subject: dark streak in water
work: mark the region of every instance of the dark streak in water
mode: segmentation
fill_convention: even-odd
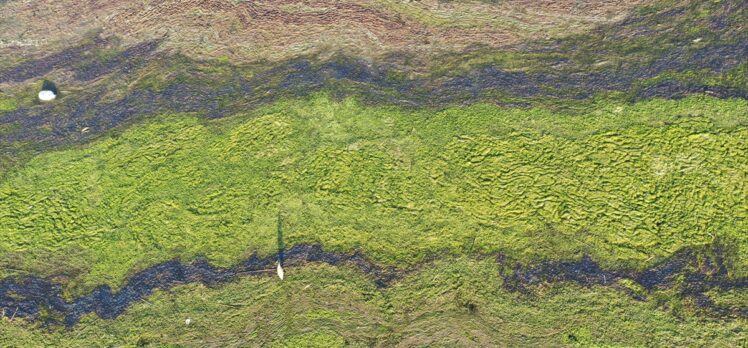
[[[0,125],[17,131],[0,132],[0,144],[23,144],[38,152],[86,142],[109,130],[147,116],[165,112],[198,112],[209,118],[218,118],[275,101],[285,96],[302,97],[321,91],[329,91],[336,97],[355,96],[372,103],[414,106],[442,107],[480,102],[497,102],[497,96],[505,96],[510,99],[544,97],[576,99],[589,98],[600,92],[623,91],[633,99],[643,99],[656,97],[679,98],[692,94],[706,94],[722,98],[748,98],[746,89],[708,85],[703,82],[668,78],[655,82],[641,83],[667,72],[679,73],[694,70],[712,76],[728,71],[745,62],[748,56],[748,40],[740,36],[732,40],[709,39],[702,47],[676,46],[664,50],[651,61],[637,65],[614,66],[594,69],[587,65],[569,66],[559,71],[551,61],[532,71],[508,71],[493,65],[477,65],[457,76],[440,76],[409,79],[391,77],[408,75],[409,69],[386,64],[378,65],[359,59],[344,56],[324,62],[315,62],[315,58],[299,58],[261,69],[249,79],[240,74],[242,67],[226,67],[232,72],[218,81],[212,76],[168,81],[162,89],[141,88],[126,91],[123,97],[106,101],[101,97],[110,94],[109,83],[128,76],[137,76],[152,67],[152,62],[162,62],[167,71],[171,63],[190,69],[212,63],[171,56],[158,50],[161,40],[149,41],[127,48],[107,58],[92,53],[111,44],[105,39],[99,39],[11,67],[0,71],[0,84],[7,82],[16,83],[44,77],[54,70],[70,70],[77,83],[101,82],[90,84],[86,91],[67,96],[63,94],[55,103],[37,104],[0,114]],[[555,53],[567,61],[578,43],[571,41],[568,46],[547,47],[548,53]],[[612,32],[637,23],[634,17],[617,28],[609,28]],[[721,32],[730,32],[731,26],[716,28]],[[1,151],[14,151],[11,145]],[[657,15],[664,18],[672,14],[664,13]],[[592,53],[606,57],[605,52]]]
[[[33,320],[39,319],[41,311],[48,310],[55,317],[62,317],[66,327],[74,326],[85,314],[94,313],[105,319],[114,319],[123,313],[130,305],[147,297],[156,289],[167,289],[185,283],[203,283],[209,286],[215,286],[249,275],[272,275],[278,254],[263,258],[253,256],[232,268],[219,268],[211,265],[203,258],[187,264],[174,260],[155,265],[137,273],[116,293],[108,286],[99,286],[90,294],[68,302],[63,299],[61,285],[33,276],[9,278],[0,281],[0,306],[6,315]],[[504,278],[504,287],[511,291],[529,292],[533,285],[551,282],[573,282],[584,286],[601,285],[614,285],[620,278],[633,280],[648,291],[661,288],[677,288],[682,296],[694,298],[697,304],[721,316],[748,317],[748,308],[728,309],[717,306],[704,294],[711,289],[727,290],[748,288],[748,279],[729,279],[721,263],[700,264],[694,251],[686,250],[676,254],[661,264],[642,272],[626,270],[605,270],[587,256],[578,261],[546,262],[533,266],[512,265],[502,256],[497,257],[498,272]],[[302,266],[308,263],[323,263],[335,266],[350,266],[365,274],[380,288],[385,288],[415,270],[399,270],[393,267],[382,267],[370,261],[359,252],[349,253],[327,252],[317,245],[298,245],[284,252],[284,263],[287,267]],[[682,276],[682,280],[675,282],[676,276]]]
[[[173,81],[161,90],[143,88],[130,91],[123,97],[113,100],[101,99],[108,91],[101,85],[79,95],[63,97],[55,103],[24,107],[0,115],[0,125],[10,125],[22,131],[0,133],[0,142],[33,144],[39,151],[92,140],[99,134],[142,117],[165,112],[198,112],[209,118],[218,118],[274,101],[284,96],[301,97],[324,90],[332,91],[336,97],[359,96],[371,103],[437,107],[497,100],[492,95],[526,98],[545,96],[559,98],[586,99],[599,92],[620,90],[629,91],[639,98],[665,97],[678,98],[697,93],[724,98],[748,98],[744,90],[667,79],[645,87],[637,87],[636,82],[663,72],[715,64],[714,55],[748,57],[748,41],[733,45],[714,45],[705,54],[694,54],[684,61],[681,53],[674,53],[671,60],[654,62],[651,66],[630,71],[587,72],[583,73],[533,72],[508,72],[492,66],[478,66],[461,76],[439,79],[389,80],[387,68],[370,66],[366,63],[352,58],[342,57],[334,61],[316,65],[310,60],[298,59],[259,73],[249,80],[236,72],[224,81],[203,83]],[[74,75],[84,80],[137,70],[156,47],[156,41],[126,50],[105,62],[94,61]],[[28,66],[0,72],[0,81],[21,79],[44,73],[64,59],[74,59],[80,52],[76,50],[50,57],[51,63],[43,63],[38,74],[27,73]],[[725,59],[709,69],[721,71],[732,67],[740,61]]]

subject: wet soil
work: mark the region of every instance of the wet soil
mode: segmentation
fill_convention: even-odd
[[[274,101],[284,96],[302,97],[320,91],[330,91],[335,97],[357,96],[370,103],[436,107],[467,104],[485,101],[495,102],[497,94],[512,98],[542,97],[584,99],[605,91],[624,91],[639,99],[658,97],[677,98],[696,93],[725,98],[748,98],[748,90],[706,85],[702,83],[667,79],[641,87],[637,83],[666,71],[679,71],[708,68],[716,72],[729,70],[748,58],[748,41],[735,44],[715,44],[693,52],[677,50],[645,67],[626,70],[566,73],[549,71],[525,72],[503,70],[493,66],[476,67],[461,76],[435,79],[392,80],[390,68],[346,57],[319,64],[307,59],[298,59],[266,70],[249,79],[243,77],[236,67],[225,81],[173,81],[162,89],[141,88],[132,90],[122,97],[105,101],[102,96],[107,95],[106,84],[100,84],[86,92],[62,97],[57,102],[24,107],[0,115],[0,126],[18,131],[0,132],[0,143],[32,144],[40,151],[65,145],[85,142],[104,132],[134,120],[163,112],[198,112],[209,118],[217,118]],[[74,77],[83,82],[109,76],[117,76],[134,72],[147,64],[159,42],[150,42],[126,50],[105,61],[88,60],[75,70]],[[50,69],[65,65],[64,61],[77,59],[88,47],[80,47],[48,57],[48,62],[30,62],[10,70],[0,71],[0,83],[44,76]]]
[[[114,319],[123,313],[130,305],[147,297],[156,289],[164,290],[181,284],[198,283],[215,286],[238,279],[243,276],[275,276],[275,263],[280,254],[264,258],[254,256],[230,268],[217,268],[202,258],[188,264],[173,260],[150,267],[133,275],[119,291],[115,292],[108,286],[100,286],[87,295],[68,302],[62,297],[62,285],[33,276],[8,278],[0,281],[0,307],[6,316],[34,320],[45,320],[47,324],[63,324],[71,328],[86,314],[95,313],[103,319]],[[497,271],[504,279],[504,287],[508,290],[531,294],[534,286],[554,282],[573,282],[584,286],[601,285],[615,286],[620,279],[628,279],[637,283],[649,293],[657,289],[676,289],[681,296],[693,298],[696,304],[709,312],[722,317],[748,317],[748,308],[723,308],[716,305],[705,293],[713,289],[724,290],[748,288],[748,279],[730,279],[720,257],[706,261],[693,250],[683,250],[658,265],[643,271],[604,269],[588,256],[576,261],[545,262],[533,265],[525,265],[510,262],[501,254],[496,257]],[[331,265],[352,267],[365,274],[380,288],[385,288],[417,269],[402,270],[391,267],[383,267],[372,262],[359,252],[343,253],[325,251],[318,245],[297,245],[283,252],[283,263],[286,268],[301,267],[308,263],[323,263]],[[635,298],[644,299],[641,295],[632,294]],[[60,322],[51,318],[62,318]]]
[[[525,45],[518,50],[545,55],[550,58],[529,70],[508,71],[492,64],[478,65],[460,73],[416,78],[404,78],[419,69],[397,59],[374,62],[343,56],[320,62],[313,57],[300,58],[253,69],[252,78],[242,72],[245,67],[232,66],[224,77],[204,76],[193,72],[199,67],[211,66],[211,62],[195,61],[160,50],[161,40],[147,41],[128,48],[114,49],[112,40],[101,38],[14,66],[0,71],[0,85],[23,83],[35,79],[42,79],[55,70],[68,70],[72,79],[68,83],[84,87],[78,92],[61,95],[55,103],[25,106],[0,116],[0,151],[11,151],[19,144],[38,152],[66,145],[82,143],[120,125],[161,112],[199,112],[209,118],[221,117],[274,101],[285,96],[301,97],[326,90],[336,97],[354,96],[374,104],[393,104],[408,107],[441,107],[482,102],[508,104],[500,99],[529,101],[533,98],[587,99],[601,92],[622,91],[633,100],[657,97],[679,98],[692,94],[705,94],[723,98],[748,98],[748,89],[708,85],[701,79],[664,78],[656,81],[648,80],[666,73],[698,72],[700,76],[717,76],[745,63],[748,58],[748,38],[739,30],[745,9],[741,1],[731,0],[715,8],[707,23],[713,30],[709,37],[695,45],[678,24],[695,10],[680,6],[668,11],[633,16],[616,25],[601,27],[588,37],[572,37],[551,43],[545,42]],[[164,88],[131,88],[113,93],[119,97],[104,99],[120,81],[131,83],[134,76],[151,76],[154,64],[169,70],[170,64],[181,67],[188,79],[168,77]],[[654,37],[666,44],[662,47],[639,47],[631,43],[642,30],[645,37]],[[593,66],[599,60],[606,60],[611,57],[624,62],[600,67]],[[579,61],[580,52],[590,61],[586,63]]]

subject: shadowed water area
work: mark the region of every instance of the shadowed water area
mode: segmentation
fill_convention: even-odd
[[[275,276],[275,263],[279,256],[273,255],[263,258],[254,256],[230,268],[213,267],[203,258],[188,264],[175,260],[162,263],[143,270],[132,276],[116,293],[108,286],[99,286],[89,294],[68,302],[62,297],[62,285],[32,276],[10,278],[0,281],[0,306],[5,316],[38,320],[42,311],[47,310],[55,317],[62,318],[66,327],[74,326],[85,314],[94,313],[105,319],[113,319],[124,313],[130,305],[144,299],[158,289],[164,290],[187,283],[202,283],[212,287],[247,276]],[[533,286],[554,282],[572,282],[585,286],[601,285],[614,286],[619,280],[626,279],[636,282],[648,292],[658,289],[676,289],[682,296],[694,298],[698,306],[716,315],[748,318],[748,306],[737,309],[723,308],[715,304],[705,293],[713,289],[724,290],[748,288],[748,278],[732,279],[728,276],[719,246],[713,251],[717,256],[714,260],[699,258],[697,250],[682,250],[656,266],[642,271],[605,269],[587,256],[577,261],[544,262],[532,265],[509,262],[503,255],[496,256],[497,270],[504,280],[504,289],[531,294]],[[359,252],[345,253],[324,251],[320,245],[296,245],[283,253],[284,265],[291,270],[309,263],[323,263],[335,266],[351,267],[363,273],[379,288],[386,288],[427,264],[406,270],[376,265]],[[644,295],[632,293],[633,298],[645,301]],[[51,321],[45,324],[56,324]]]
[[[662,79],[642,86],[640,82],[666,72],[681,72],[697,69],[714,74],[723,73],[745,62],[748,55],[748,41],[726,42],[716,40],[699,49],[673,48],[647,64],[623,67],[612,67],[601,70],[558,70],[550,67],[529,72],[505,70],[492,65],[478,65],[456,76],[408,79],[391,79],[404,71],[389,65],[375,65],[352,57],[340,57],[332,61],[316,63],[310,58],[295,59],[260,71],[248,79],[241,74],[241,67],[229,67],[230,72],[217,80],[211,77],[204,80],[174,80],[157,89],[147,87],[131,89],[124,95],[113,98],[108,95],[107,83],[99,83],[87,90],[64,96],[53,104],[25,106],[0,115],[0,125],[19,130],[0,132],[0,143],[31,143],[38,151],[63,145],[85,142],[99,134],[131,121],[163,112],[199,112],[212,119],[234,114],[238,109],[253,108],[288,96],[301,97],[322,91],[329,91],[336,97],[356,96],[369,103],[436,108],[480,102],[499,102],[498,96],[515,99],[546,97],[562,99],[588,99],[601,92],[622,91],[637,99],[654,98],[679,98],[692,94],[705,94],[721,98],[748,98],[748,92],[739,88],[710,85],[700,82],[671,78]],[[155,52],[160,42],[154,41],[130,47],[105,60],[89,57],[85,52],[108,43],[105,39],[93,43],[68,49],[0,72],[0,82],[17,82],[43,77],[53,69],[72,69],[74,78],[81,83],[97,79],[116,79],[144,68],[152,61],[161,61],[167,68],[174,57]]]

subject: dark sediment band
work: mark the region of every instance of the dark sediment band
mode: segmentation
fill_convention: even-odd
[[[748,57],[748,41],[736,45],[716,46],[700,55],[690,55],[681,62],[677,56],[667,64],[653,63],[651,67],[627,71],[569,73],[549,72],[510,72],[491,66],[477,67],[460,76],[447,78],[393,81],[387,78],[389,71],[382,67],[372,67],[356,59],[344,58],[322,64],[315,64],[308,60],[296,60],[246,78],[235,67],[231,76],[222,81],[212,81],[207,77],[205,83],[171,81],[162,89],[138,88],[117,99],[107,100],[102,97],[109,94],[104,85],[94,86],[90,91],[74,96],[62,96],[56,103],[35,105],[0,114],[0,125],[12,125],[18,132],[0,132],[0,142],[34,144],[40,151],[69,144],[83,143],[115,127],[150,115],[168,112],[198,112],[209,118],[219,118],[250,108],[271,103],[283,97],[302,97],[321,91],[330,91],[336,97],[356,96],[369,103],[395,105],[407,107],[442,107],[480,102],[500,102],[501,95],[518,100],[539,97],[585,99],[605,91],[625,91],[636,98],[648,98],[655,97],[678,98],[693,94],[704,94],[722,98],[748,98],[748,92],[740,89],[706,85],[701,83],[666,79],[647,86],[638,86],[637,81],[655,76],[662,71],[678,70],[710,63],[713,54],[726,53]],[[105,63],[90,63],[91,68],[75,74],[84,79],[89,79],[109,71],[134,71],[148,59],[138,58],[138,52],[150,55],[156,44],[152,43],[125,52]],[[734,67],[735,63],[725,60],[723,66],[714,66],[715,72]],[[0,71],[0,82],[9,73]],[[169,56],[154,59],[170,60]]]
[[[171,80],[162,90],[139,88],[118,92],[116,100],[103,100],[102,96],[110,94],[106,84],[131,76],[148,75],[155,61],[167,69],[173,64],[187,69],[216,62],[192,60],[158,51],[162,40],[147,41],[103,56],[95,54],[98,49],[108,51],[116,40],[96,38],[70,48],[0,70],[0,83],[15,83],[42,78],[54,70],[68,70],[76,82],[87,84],[87,91],[67,97],[63,95],[54,104],[23,107],[0,115],[0,127],[8,125],[23,132],[0,132],[0,143],[32,143],[40,150],[61,145],[85,142],[104,132],[128,121],[158,112],[200,112],[210,118],[221,117],[286,96],[298,97],[325,90],[333,91],[336,96],[357,96],[373,102],[410,106],[435,106],[459,105],[483,101],[524,106],[523,98],[542,97],[584,99],[601,92],[622,91],[635,100],[654,97],[675,98],[701,93],[723,98],[748,98],[748,90],[734,85],[709,84],[707,79],[677,78],[692,71],[703,77],[716,77],[744,64],[748,58],[748,37],[740,29],[746,16],[744,1],[731,0],[714,3],[707,19],[700,22],[710,35],[697,45],[682,30],[692,28],[692,18],[702,18],[702,12],[691,4],[680,4],[667,11],[633,13],[622,22],[598,28],[588,35],[566,37],[551,43],[544,41],[516,47],[518,51],[545,56],[522,69],[507,70],[493,64],[475,64],[470,67],[420,78],[404,78],[414,72],[425,73],[421,67],[408,67],[407,59],[385,58],[378,64],[350,57],[323,61],[313,58],[298,58],[270,65],[258,65],[249,79],[241,72],[246,66],[221,66],[230,70],[230,75],[221,77],[221,82],[206,76],[205,84]],[[650,47],[628,46],[629,39],[655,38]],[[460,51],[437,59],[448,66],[463,57]],[[96,86],[87,82],[106,81]],[[508,97],[509,102],[501,102],[499,97]],[[581,53],[585,59],[575,59]]]
[[[65,326],[72,327],[86,314],[95,313],[103,319],[114,319],[123,313],[130,305],[147,297],[156,289],[166,289],[185,283],[202,283],[213,286],[235,280],[242,276],[274,275],[274,265],[279,256],[275,255],[264,258],[253,256],[232,268],[216,268],[203,259],[186,264],[173,260],[150,267],[133,275],[117,293],[107,286],[100,286],[87,295],[68,302],[63,299],[61,285],[36,277],[17,277],[0,280],[0,306],[6,316],[20,317],[32,320],[39,319],[41,311],[50,311],[53,317],[64,318]],[[739,317],[748,318],[748,307],[738,308],[721,308],[704,294],[711,289],[723,290],[748,288],[748,279],[729,279],[721,257],[716,257],[716,261],[701,261],[694,250],[685,250],[677,253],[666,261],[646,271],[616,270],[606,270],[588,257],[568,262],[545,262],[531,266],[523,266],[518,263],[512,264],[502,255],[497,256],[498,271],[504,280],[503,285],[509,291],[530,292],[533,285],[551,282],[573,282],[584,286],[601,285],[615,285],[620,279],[628,279],[637,283],[648,292],[657,289],[676,289],[681,296],[693,298],[698,306],[722,317]],[[359,252],[349,253],[327,252],[317,245],[297,245],[284,252],[284,266],[289,267],[298,267],[310,262],[352,267],[362,272],[380,288],[384,288],[418,269],[402,270],[380,266],[368,260]],[[631,293],[633,297],[643,300],[643,295]]]

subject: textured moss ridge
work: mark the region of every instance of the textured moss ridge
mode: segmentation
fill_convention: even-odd
[[[248,114],[208,122],[196,115],[167,115],[80,148],[41,155],[0,182],[0,233],[8,237],[0,241],[4,274],[31,272],[40,275],[62,274],[69,289],[87,290],[104,282],[117,287],[130,272],[176,257],[191,259],[201,254],[217,265],[230,265],[258,250],[265,255],[275,252],[277,213],[287,216],[286,244],[319,243],[332,250],[361,249],[376,262],[407,267],[433,253],[504,252],[522,260],[563,259],[589,254],[607,266],[643,268],[683,247],[707,244],[719,236],[739,241],[740,249],[732,272],[744,275],[746,248],[746,151],[747,101],[694,97],[676,101],[654,100],[633,105],[599,102],[585,114],[564,114],[541,109],[519,110],[480,105],[437,112],[408,112],[388,107],[364,107],[351,100],[336,102],[322,95],[309,100],[287,100]]]
[[[709,277],[716,259],[733,280],[748,276],[748,177],[747,31],[742,30],[748,14],[742,0],[659,1],[642,8],[622,23],[556,41],[542,40],[509,50],[473,49],[425,61],[397,54],[375,63],[352,57],[305,57],[276,64],[236,65],[226,59],[200,61],[158,52],[158,41],[127,47],[95,37],[39,60],[1,62],[0,80],[20,83],[0,92],[0,236],[0,277],[33,273],[61,286],[71,299],[103,283],[118,288],[137,271],[176,257],[186,262],[205,255],[215,265],[229,266],[257,251],[266,257],[275,253],[277,215],[286,217],[285,244],[318,243],[333,251],[360,250],[380,265],[410,269],[433,254],[450,256],[383,290],[350,268],[320,266],[290,268],[285,282],[267,278],[244,279],[215,289],[193,284],[155,294],[110,322],[91,316],[71,331],[37,327],[14,316],[10,307],[0,318],[0,346],[102,346],[113,345],[254,346],[427,345],[506,346],[510,345],[745,346],[747,321],[730,313],[745,313],[746,291],[703,282],[694,290],[681,286],[699,276]],[[497,252],[525,264],[590,256],[608,269],[649,269],[682,248],[696,250],[717,240],[731,244],[724,255],[697,254],[700,273],[674,275],[673,286],[650,289],[624,278],[607,287],[541,283],[526,295],[508,293],[492,262],[471,260],[471,256]],[[38,104],[34,78],[64,79],[62,97],[54,104]],[[538,278],[531,270],[510,275],[516,278]],[[701,308],[726,309],[715,319]],[[721,96],[723,100],[700,96],[662,101],[703,93]],[[508,109],[482,102],[525,108]],[[42,323],[55,314],[41,313]]]

